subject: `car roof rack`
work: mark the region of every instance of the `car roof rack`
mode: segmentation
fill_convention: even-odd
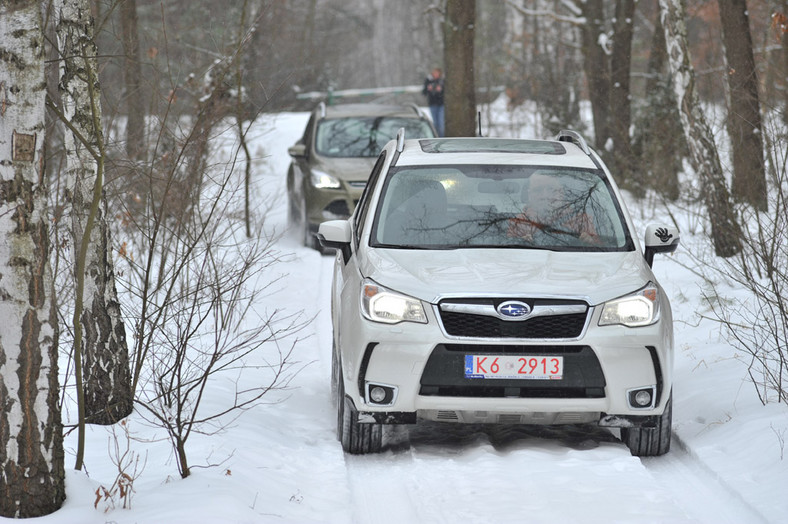
[[[405,133],[405,129],[406,128],[402,127],[398,129],[396,137],[396,151],[400,153],[404,150]]]
[[[325,118],[326,116],[326,105],[324,101],[321,101],[318,105],[318,111],[320,118]]]
[[[591,152],[585,140],[578,132],[570,130],[560,130],[556,138],[556,140],[564,142],[569,142],[574,144],[578,146],[585,154],[590,156]]]

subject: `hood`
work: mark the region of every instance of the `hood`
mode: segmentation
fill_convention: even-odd
[[[595,305],[637,290],[655,278],[639,251],[604,253],[558,252],[522,249],[504,249],[414,250],[373,249],[362,263],[361,273],[386,287],[435,304],[439,296],[497,296],[579,298]]]
[[[321,157],[316,160],[314,167],[343,180],[348,181],[365,181],[367,180],[378,157],[361,157],[335,158]]]

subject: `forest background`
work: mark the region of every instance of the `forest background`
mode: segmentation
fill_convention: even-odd
[[[788,0],[675,1],[595,0],[409,0],[107,1],[71,0],[2,0],[0,7],[0,112],[2,232],[8,237],[0,253],[0,273],[5,276],[0,387],[1,515],[31,516],[55,510],[64,498],[60,409],[74,397],[79,411],[64,429],[80,433],[75,469],[82,469],[85,424],[115,425],[135,408],[168,433],[182,478],[189,475],[188,436],[254,405],[270,390],[286,387],[292,347],[269,362],[270,382],[250,389],[237,388],[234,402],[207,415],[198,409],[208,385],[223,371],[239,369],[244,358],[268,341],[299,332],[306,320],[274,311],[254,328],[238,329],[244,313],[267,289],[252,285],[277,259],[272,238],[259,235],[265,217],[249,203],[250,155],[244,136],[262,113],[309,110],[319,101],[423,102],[420,93],[402,86],[419,86],[430,69],[443,65],[447,78],[447,131],[454,135],[484,133],[485,115],[476,115],[477,106],[504,93],[511,109],[530,101],[544,137],[566,127],[585,133],[617,174],[618,183],[638,199],[650,193],[664,202],[702,202],[708,214],[697,218],[712,240],[714,255],[695,253],[700,269],[706,256],[721,257],[727,277],[753,292],[756,308],[708,296],[715,316],[752,360],[750,375],[762,402],[785,402],[788,377],[786,278],[786,186],[785,125],[788,121]],[[230,123],[237,128],[240,148],[225,166],[208,165],[210,139]],[[246,157],[245,185],[230,185],[236,160]],[[124,470],[106,496],[121,497],[130,476]],[[682,186],[678,178],[687,161],[698,183]],[[581,120],[581,104],[591,102],[593,127]],[[712,136],[708,118],[718,118],[727,134]],[[751,315],[744,334],[737,324],[745,310]],[[345,97],[348,89],[374,91]],[[12,274],[29,280],[10,285]]]

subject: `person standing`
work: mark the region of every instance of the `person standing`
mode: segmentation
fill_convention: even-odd
[[[445,136],[444,117],[444,81],[441,69],[436,67],[425,80],[422,92],[427,98],[427,101],[438,136],[442,137]]]

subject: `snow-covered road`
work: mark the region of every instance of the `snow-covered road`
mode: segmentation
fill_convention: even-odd
[[[469,426],[446,423],[424,423],[395,430],[389,448],[379,455],[344,456],[353,522],[360,524],[415,523],[500,522],[693,522],[725,524],[768,522],[763,516],[676,442],[670,454],[663,457],[644,459],[633,457],[613,432],[593,426],[538,427],[528,426]],[[321,370],[326,374],[313,380],[323,380],[328,389],[331,350],[329,297],[333,258],[325,256],[318,261],[307,251],[301,263],[319,262],[319,299],[323,305],[314,324],[320,349],[314,357],[320,362],[310,372]],[[333,406],[325,417],[326,431],[333,431]]]

